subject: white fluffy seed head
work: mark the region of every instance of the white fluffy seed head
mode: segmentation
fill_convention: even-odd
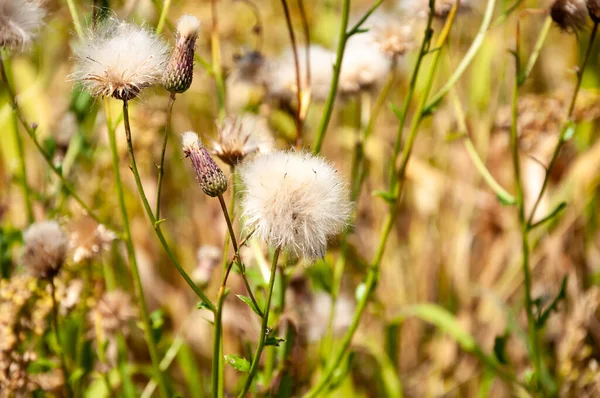
[[[188,153],[193,150],[199,149],[202,145],[197,133],[193,132],[194,131],[190,131],[182,134],[182,148],[184,153],[187,156]]]
[[[95,31],[90,33],[87,39],[77,45],[74,50],[77,61],[75,70],[71,79],[80,81],[87,90],[94,96],[110,96],[123,100],[130,100],[136,97],[143,89],[160,83],[169,55],[168,46],[153,32],[146,28],[130,24],[121,20],[111,19]]]
[[[34,277],[42,279],[51,279],[57,275],[65,261],[68,247],[68,238],[56,221],[45,221],[32,224],[23,234],[23,239],[25,245],[21,260]]]
[[[16,50],[23,50],[34,40],[46,14],[46,13],[39,0],[0,0],[0,47]]]
[[[256,234],[274,248],[279,247],[288,252],[312,260],[324,257],[327,247],[328,238],[339,233],[347,224],[353,207],[349,199],[347,187],[337,171],[324,159],[307,153],[278,151],[258,156],[240,166],[239,171],[244,194],[242,202],[243,216],[246,226],[250,230],[256,229]]]
[[[200,24],[199,20],[195,17],[191,15],[183,15],[179,20],[177,26],[177,31],[180,36],[188,38],[192,37],[196,38],[200,31]]]
[[[342,94],[355,94],[361,91],[369,90],[375,87],[384,80],[392,66],[392,62],[379,48],[366,38],[361,38],[360,35],[349,40],[347,44],[340,73],[339,87]]]

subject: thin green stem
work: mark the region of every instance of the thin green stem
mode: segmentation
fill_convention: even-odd
[[[161,10],[161,12],[158,23],[156,29],[156,34],[160,34],[164,28],[168,13],[169,8],[171,3],[171,0],[164,0],[163,6]]]
[[[62,172],[61,168],[55,165],[51,156],[44,149],[37,139],[35,130],[36,128],[27,123],[19,106],[16,100],[16,96],[13,90],[5,70],[3,55],[0,58],[0,74],[9,96],[9,100],[14,113],[16,114],[21,124],[35,145],[35,146],[46,162],[51,171],[59,178],[63,186],[69,193],[72,198],[85,210],[87,214],[100,224],[104,224],[114,231],[118,230],[101,219],[80,197],[73,186],[67,181]]]
[[[83,39],[84,35],[84,34],[80,21],[77,9],[74,0],[66,0],[73,22],[77,36],[81,39]]]
[[[125,127],[129,152],[131,159],[131,167],[139,194],[145,211],[162,246],[168,256],[188,285],[201,300],[208,309],[214,312],[216,309],[214,305],[211,301],[199,288],[191,279],[177,260],[173,252],[167,242],[161,230],[159,223],[154,216],[143,187],[135,158],[129,123],[128,110],[128,105],[125,100],[123,108]]]
[[[261,334],[259,340],[258,346],[251,364],[251,367],[249,373],[242,390],[238,396],[238,398],[244,398],[252,385],[252,382],[258,370],[259,361],[267,339],[267,335],[271,332],[268,327],[268,323],[270,308],[277,268],[277,264],[281,248],[276,248],[274,253],[271,267],[269,285],[267,295],[267,300],[264,307],[261,328]]]
[[[429,113],[431,109],[438,104],[460,78],[471,63],[477,53],[482,45],[491,23],[496,2],[496,0],[488,0],[487,6],[485,12],[480,28],[469,49],[446,83],[433,97],[425,108],[425,113]]]
[[[221,63],[220,43],[219,39],[217,7],[216,0],[211,0],[211,16],[212,20],[211,33],[212,72],[215,79],[217,91],[218,118],[220,122],[226,117],[226,96]]]
[[[318,154],[321,149],[330,119],[332,115],[335,101],[337,95],[337,91],[346,42],[348,38],[346,31],[348,26],[351,0],[344,0],[340,25],[338,48],[337,47],[336,58],[333,71],[333,76],[330,89],[323,113],[317,132],[317,136],[313,148],[313,153]]]
[[[18,116],[13,112],[12,116],[14,133],[19,167],[19,180],[22,186],[23,192],[23,196],[27,218],[29,225],[35,221],[33,209],[31,195],[32,197],[31,190],[27,181],[27,167],[22,137],[19,132]]]
[[[61,370],[63,375],[64,381],[64,391],[67,398],[72,397],[73,393],[70,386],[69,381],[69,373],[67,367],[66,362],[60,331],[58,319],[58,304],[56,298],[56,290],[54,281],[54,277],[49,280],[50,289],[50,293],[52,302],[52,321],[54,329],[57,345],[58,354],[60,362]]]
[[[371,296],[376,288],[379,279],[381,263],[388,239],[397,215],[399,198],[404,186],[406,169],[411,153],[413,144],[418,132],[418,128],[423,117],[425,105],[432,86],[441,50],[447,41],[460,2],[456,2],[453,6],[447,18],[436,44],[438,51],[434,54],[422,99],[413,120],[406,145],[403,150],[401,166],[396,174],[398,181],[394,181],[394,199],[390,206],[390,210],[384,222],[375,256],[368,271],[362,292],[357,304],[351,324],[342,340],[340,346],[332,356],[323,373],[316,384],[305,394],[304,398],[317,397],[331,383],[334,373],[345,356]],[[435,0],[430,0],[430,12],[432,15],[435,5]]]
[[[530,56],[527,64],[525,69],[523,73],[519,78],[519,85],[523,84],[526,79],[528,78],[534,67],[540,54],[549,32],[551,28],[553,22],[552,18],[549,14],[545,20],[535,45],[533,51]]]
[[[176,93],[171,93],[169,99],[167,110],[167,118],[164,135],[162,148],[161,153],[160,163],[158,167],[158,175],[157,190],[156,203],[155,218],[160,221],[160,209],[162,186],[162,182],[164,174],[164,163],[168,139],[173,107],[176,97]]]
[[[120,211],[122,216],[124,239],[126,245],[129,262],[139,303],[145,337],[152,363],[153,371],[153,377],[156,378],[159,387],[160,395],[165,398],[169,396],[165,381],[162,373],[159,368],[159,359],[152,331],[148,309],[139,272],[137,261],[135,255],[135,251],[129,223],[129,217],[126,209],[124,191],[120,171],[119,157],[116,142],[116,136],[111,116],[109,99],[105,97],[105,110],[114,170]],[[123,108],[126,134],[129,143],[131,142],[130,135],[129,120],[127,110],[127,101],[124,101]]]
[[[301,72],[299,62],[297,43],[291,19],[289,8],[286,0],[280,0],[283,8],[287,27],[291,42],[294,61],[294,65],[296,77],[296,85],[297,103],[295,119],[296,127],[295,147],[299,147],[302,137],[302,102],[303,90],[301,80]],[[310,88],[310,83],[308,80],[306,84]],[[308,64],[307,73],[310,69]]]
[[[527,221],[528,225],[532,224],[534,216],[544,194],[548,184],[551,172],[564,144],[568,141],[569,137],[565,137],[565,132],[569,129],[575,127],[571,125],[572,121],[572,116],[575,106],[578,94],[582,83],[584,72],[587,66],[590,56],[598,31],[598,23],[594,23],[583,61],[577,73],[577,80],[568,110],[566,122],[561,130],[559,138],[550,161],[547,167],[542,186],[534,203]]]

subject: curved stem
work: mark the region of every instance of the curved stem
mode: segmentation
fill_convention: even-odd
[[[156,219],[153,214],[142,184],[135,158],[129,123],[128,108],[128,104],[124,100],[123,111],[128,149],[131,159],[131,167],[139,194],[145,211],[162,246],[168,256],[188,285],[204,303],[208,309],[214,312],[216,308],[210,300],[198,287],[191,279],[177,260],[166,240],[160,228],[160,224]]]
[[[56,298],[56,290],[54,282],[54,277],[49,280],[51,298],[52,302],[52,321],[56,338],[61,369],[63,375],[64,381],[64,386],[65,394],[68,398],[72,397],[73,393],[69,384],[69,373],[67,368],[66,361],[61,338],[59,325],[58,320],[58,304]]]
[[[534,216],[549,182],[550,174],[552,170],[564,143],[566,143],[570,137],[565,137],[565,132],[571,128],[575,128],[571,124],[572,120],[572,116],[580,88],[582,83],[584,72],[588,63],[589,59],[598,31],[598,23],[594,23],[594,24],[583,61],[577,73],[577,80],[568,110],[566,123],[561,130],[559,138],[551,159],[547,167],[542,186],[529,215],[527,222],[528,225],[531,226]]]
[[[100,218],[80,197],[73,186],[67,181],[63,174],[61,169],[55,165],[51,156],[44,149],[37,139],[35,130],[37,129],[28,124],[16,100],[16,96],[9,81],[4,65],[3,54],[0,58],[0,75],[8,93],[10,103],[13,110],[21,124],[50,169],[60,180],[63,186],[69,193],[72,198],[85,210],[87,214],[100,224],[104,224],[115,232],[117,229],[108,223],[100,219]]]
[[[32,224],[35,220],[32,203],[31,195],[31,189],[27,181],[27,166],[22,138],[19,132],[18,118],[13,111],[12,119],[13,117],[13,125],[16,147],[19,166],[20,181],[23,191],[23,196],[27,218],[28,223]]]
[[[436,44],[438,50],[434,54],[422,99],[413,120],[406,145],[404,147],[401,166],[396,174],[398,180],[394,182],[394,201],[390,205],[390,211],[386,217],[381,233],[378,247],[374,258],[369,269],[364,285],[363,293],[358,300],[357,306],[350,326],[344,337],[340,346],[333,355],[316,385],[311,388],[304,398],[317,397],[331,382],[334,373],[345,356],[357,329],[367,304],[378,283],[381,263],[388,239],[397,215],[399,198],[404,186],[406,169],[414,141],[418,132],[418,128],[424,115],[424,110],[428,95],[430,93],[441,50],[446,42],[455,18],[457,9],[460,4],[459,0],[453,6],[446,20],[445,26],[441,32]],[[430,0],[430,14],[433,14],[435,0]]]
[[[165,129],[161,154],[160,163],[158,167],[158,177],[157,188],[156,205],[155,218],[160,221],[160,207],[162,186],[162,182],[164,174],[164,163],[168,139],[173,107],[176,97],[176,93],[171,93],[169,99],[167,110],[167,119]]]
[[[264,315],[261,327],[261,333],[258,345],[251,366],[248,377],[245,382],[244,386],[238,397],[239,398],[245,397],[250,388],[258,370],[258,366],[262,352],[266,342],[267,336],[270,331],[268,327],[268,322],[270,307],[273,291],[277,268],[277,264],[281,248],[277,248],[274,253],[271,267],[268,291],[267,296],[267,300],[263,311]]]
[[[75,29],[77,35],[81,40],[84,36],[84,33],[82,28],[77,10],[75,3],[73,0],[67,0],[69,11],[72,17]]]
[[[161,396],[165,398],[169,396],[163,376],[159,368],[159,361],[156,346],[152,332],[149,314],[137,263],[134,246],[129,223],[129,219],[125,204],[124,191],[120,173],[119,157],[116,142],[116,136],[111,117],[109,99],[105,97],[105,110],[111,150],[118,200],[123,222],[123,231],[129,262],[133,276],[135,289],[139,303],[145,336],[152,363],[154,377],[158,383]],[[127,111],[127,101],[124,101],[124,117],[126,134],[130,143],[130,133],[128,116]]]
[[[470,64],[482,45],[491,23],[496,1],[497,0],[488,0],[488,2],[482,23],[478,32],[469,49],[462,60],[446,83],[431,100],[425,108],[425,113],[427,113],[438,104],[460,78]]]
[[[532,54],[531,54],[524,72],[519,78],[521,85],[527,79],[536,63],[542,48],[544,44],[552,25],[552,17],[548,15],[545,20],[541,31],[539,35],[533,50]]]

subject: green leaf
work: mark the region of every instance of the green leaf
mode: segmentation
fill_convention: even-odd
[[[273,336],[269,336],[266,338],[265,345],[266,346],[275,346],[279,347],[279,345],[283,342],[285,342],[285,339],[283,339]]]
[[[361,302],[364,297],[364,296],[366,293],[366,287],[365,283],[360,283],[357,287],[355,291],[355,298],[357,302]]]
[[[250,362],[243,357],[239,355],[235,354],[231,355],[226,355],[224,356],[226,363],[227,363],[235,369],[241,372],[247,373],[250,369]]]
[[[197,310],[198,309],[210,309],[210,306],[206,303],[203,300],[196,305]]]
[[[496,196],[501,205],[506,206],[511,206],[515,205],[515,204],[514,200],[510,200],[501,195],[497,194]]]
[[[398,109],[396,105],[390,102],[389,107],[390,105],[390,108],[398,120],[401,120],[402,118],[402,113],[400,109]]]
[[[69,383],[71,384],[76,382],[84,376],[86,372],[85,370],[81,368],[77,368],[76,370],[72,372],[69,376]]]
[[[507,356],[506,351],[506,343],[508,336],[507,331],[505,334],[500,336],[496,336],[494,343],[494,353],[499,362],[503,364],[508,364]]]
[[[557,307],[560,302],[566,298],[566,287],[568,280],[568,276],[565,276],[562,281],[560,289],[557,295],[546,309],[542,311],[538,318],[536,322],[536,327],[539,329],[545,326],[548,319],[552,312],[557,311]]]
[[[257,308],[249,297],[239,294],[237,294],[236,297],[237,297],[247,305],[249,306],[252,311],[261,317],[262,317],[262,315],[261,311]]]
[[[396,200],[397,200],[397,196],[387,191],[373,191],[373,196],[379,197],[386,201],[389,204],[395,204]]]
[[[564,130],[562,137],[561,136],[562,141],[567,141],[571,139],[575,133],[576,127],[575,123],[571,121],[568,124]]]

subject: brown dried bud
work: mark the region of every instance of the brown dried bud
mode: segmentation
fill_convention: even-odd
[[[176,40],[176,44],[164,73],[164,84],[166,89],[172,93],[182,93],[190,88],[193,78],[194,54],[195,45],[199,30],[200,25],[198,19],[189,15],[184,15],[179,21],[177,27]]]
[[[215,197],[222,195],[227,189],[227,179],[222,171],[217,165],[201,142],[196,133],[192,132],[185,132],[182,137],[182,143],[183,151],[186,157],[190,158],[191,162],[196,174],[196,178],[202,189],[208,196]]]
[[[584,0],[555,0],[550,9],[550,14],[554,22],[559,26],[561,30],[571,33],[581,30],[586,24],[588,15]]]
[[[65,261],[68,247],[68,238],[56,221],[45,221],[36,223],[32,225],[24,232],[23,236],[25,247],[21,260],[34,277],[42,279],[52,279],[57,275]]]
[[[589,14],[594,23],[600,23],[600,0],[586,0],[586,2]]]

